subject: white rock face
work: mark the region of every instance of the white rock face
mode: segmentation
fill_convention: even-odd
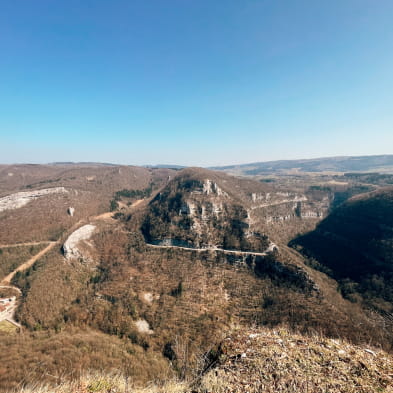
[[[208,178],[203,184],[203,193],[207,194],[208,195],[213,191],[212,188],[212,183]]]
[[[66,241],[63,246],[64,255],[66,259],[79,258],[83,258],[83,255],[78,247],[78,243],[84,240],[88,240],[93,234],[96,227],[90,224],[88,224],[81,227],[75,231],[70,235]]]
[[[217,196],[221,196],[226,197],[229,195],[217,185],[218,184],[213,182],[209,179],[206,179],[203,184],[203,194],[208,194],[206,195],[212,194],[216,194]]]
[[[31,201],[43,196],[59,193],[69,193],[64,187],[56,187],[52,188],[32,191],[20,192],[6,196],[7,197],[0,198],[0,212],[7,210],[17,209],[23,207]]]
[[[278,192],[273,195],[271,193],[263,194],[252,193],[251,198],[253,202],[261,202],[259,201],[265,202],[252,207],[252,209],[262,208],[267,207],[290,203],[304,202],[307,201],[307,197],[303,195],[291,194],[282,192]]]
[[[154,332],[155,331],[151,330],[149,325],[147,321],[143,319],[140,319],[135,322],[135,325],[137,329],[140,333],[153,334]]]
[[[152,303],[154,299],[154,297],[152,293],[150,292],[146,292],[142,294],[142,301],[143,299],[146,303],[151,304],[152,304]]]
[[[323,218],[323,213],[318,211],[317,212],[313,211],[307,211],[303,213],[301,213],[301,217],[304,218]]]

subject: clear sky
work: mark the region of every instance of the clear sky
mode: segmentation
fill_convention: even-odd
[[[22,162],[97,161],[140,165],[163,163],[204,166],[284,159],[342,155],[393,154],[393,0],[66,0],[0,0],[0,163]]]

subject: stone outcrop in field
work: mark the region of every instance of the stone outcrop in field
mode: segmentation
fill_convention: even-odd
[[[20,208],[32,201],[43,196],[60,193],[69,193],[64,187],[54,187],[56,188],[51,188],[32,191],[28,191],[20,192],[6,196],[0,199],[0,212],[8,210],[11,210]]]
[[[84,258],[82,251],[78,247],[79,243],[90,238],[95,230],[96,226],[88,224],[81,227],[75,231],[71,234],[63,245],[63,249],[64,255],[66,259],[79,258]]]

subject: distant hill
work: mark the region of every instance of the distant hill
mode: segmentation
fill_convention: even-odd
[[[247,164],[216,167],[210,169],[225,171],[233,174],[253,176],[258,175],[276,173],[284,173],[292,171],[302,172],[378,172],[393,173],[393,155],[379,155],[375,156],[333,157],[310,159],[287,160],[260,162]]]
[[[62,233],[80,220],[108,211],[115,195],[119,192],[127,193],[145,190],[149,188],[155,189],[160,188],[175,171],[168,169],[152,169],[129,166],[117,166],[85,163],[79,164],[37,165],[26,164],[8,165],[0,166],[0,244],[35,241],[59,237]],[[51,193],[39,198],[33,198],[31,203],[21,205],[20,208],[10,209],[1,208],[2,202],[14,194],[23,193],[19,196],[33,194],[39,191],[43,192],[58,189],[66,189],[60,193]],[[75,213],[72,218],[67,212],[68,207],[74,207]]]
[[[165,169],[173,169],[178,170],[186,168],[186,166],[184,166],[173,164],[158,164],[156,165],[145,165],[144,167],[148,168]]]

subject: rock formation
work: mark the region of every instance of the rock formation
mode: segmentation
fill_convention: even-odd
[[[94,232],[96,228],[94,225],[88,224],[81,227],[75,231],[70,235],[66,241],[63,246],[63,250],[65,258],[68,259],[79,258],[86,259],[78,246],[80,242],[87,240],[91,237]]]
[[[54,187],[56,188],[43,189],[39,190],[31,191],[20,192],[6,196],[0,199],[0,212],[7,210],[17,209],[23,207],[31,201],[43,196],[59,193],[69,193],[64,187]]]

